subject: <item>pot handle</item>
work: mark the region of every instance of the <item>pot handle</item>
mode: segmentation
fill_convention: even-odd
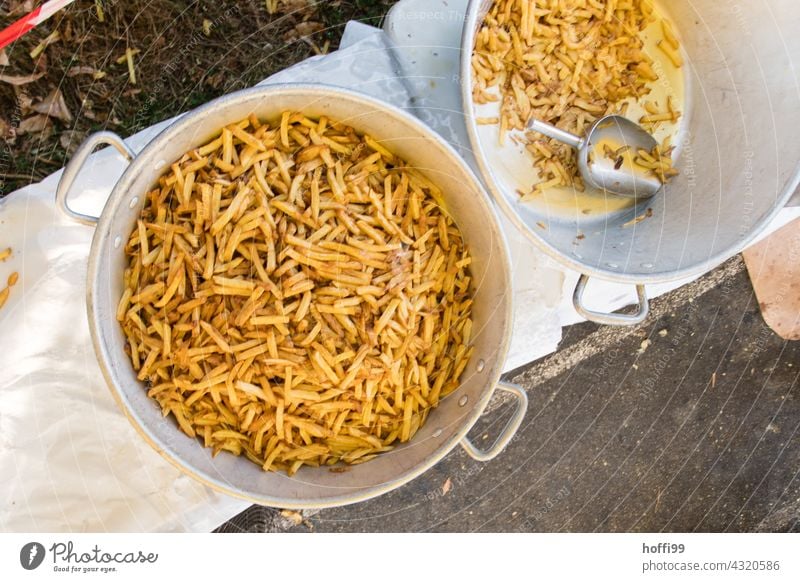
[[[56,206],[67,217],[75,221],[88,226],[95,226],[100,218],[72,211],[68,204],[68,197],[72,185],[88,159],[98,145],[113,145],[130,163],[136,154],[126,145],[122,138],[113,132],[101,131],[91,135],[83,142],[65,168],[63,172],[56,190]]]
[[[637,325],[643,322],[647,319],[650,310],[649,303],[644,285],[637,285],[636,287],[639,303],[639,308],[636,314],[601,313],[587,309],[583,304],[583,295],[588,282],[590,278],[588,275],[581,275],[574,292],[573,299],[573,304],[577,313],[589,321],[604,325],[623,326],[630,326]]]
[[[528,400],[527,395],[523,389],[517,385],[501,382],[497,384],[497,389],[502,390],[511,394],[516,398],[516,409],[512,417],[507,424],[500,435],[490,449],[486,450],[479,449],[465,436],[460,444],[468,455],[477,461],[486,462],[491,460],[498,456],[509,443],[515,435],[520,427],[527,410]]]

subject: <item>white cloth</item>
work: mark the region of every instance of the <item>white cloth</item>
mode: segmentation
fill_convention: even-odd
[[[86,313],[86,269],[93,229],[66,220],[55,210],[54,197],[61,170],[39,183],[23,188],[0,201],[0,249],[12,247],[13,257],[0,265],[2,281],[12,272],[19,272],[20,278],[0,316],[0,531],[129,531],[209,531],[244,509],[250,504],[215,492],[179,472],[146,444],[119,410],[104,381],[91,344]],[[313,58],[273,77],[268,82],[309,81],[340,83],[378,95],[391,95],[396,104],[407,107],[409,97],[392,64],[383,33],[369,26],[349,26],[341,50],[329,56]],[[75,208],[97,214],[126,163],[109,148],[95,154],[75,186]],[[136,152],[175,119],[157,124],[126,140]]]

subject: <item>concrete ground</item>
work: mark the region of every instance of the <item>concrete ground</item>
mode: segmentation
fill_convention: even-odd
[[[577,532],[672,531],[800,531],[800,397],[797,378],[800,371],[800,342],[784,342],[763,323],[742,259],[737,257],[697,282],[653,302],[653,314],[646,325],[631,329],[601,328],[589,323],[567,328],[559,352],[508,375],[508,379],[525,387],[531,401],[521,432],[495,461],[483,464],[471,460],[459,447],[424,475],[396,491],[362,504],[300,515],[254,506],[216,531],[279,531],[368,532],[405,531],[502,532],[569,531]],[[511,409],[497,401],[470,434],[477,440],[490,440],[503,425]]]

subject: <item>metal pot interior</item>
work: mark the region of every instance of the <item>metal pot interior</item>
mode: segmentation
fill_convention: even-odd
[[[465,31],[462,67],[464,104],[472,145],[485,179],[502,209],[531,240],[556,259],[581,272],[615,280],[641,283],[671,280],[705,272],[745,247],[786,203],[800,180],[800,142],[795,135],[800,123],[800,94],[797,89],[796,59],[800,56],[800,4],[795,0],[763,0],[735,4],[713,0],[657,2],[658,9],[669,17],[680,35],[685,64],[682,68],[685,99],[676,160],[682,174],[653,199],[624,210],[606,209],[587,216],[583,212],[541,203],[522,203],[516,190],[528,191],[535,176],[523,152],[516,156],[511,146],[497,148],[497,126],[478,126],[471,97],[472,75],[470,60],[474,39],[492,0],[471,0]],[[631,225],[631,221],[649,208],[653,216]]]
[[[507,350],[511,311],[509,258],[491,203],[463,162],[426,127],[403,112],[350,92],[317,86],[286,85],[253,89],[226,96],[183,117],[153,141],[137,157],[116,186],[106,206],[93,241],[89,273],[89,319],[99,360],[112,390],[132,422],[155,448],[180,468],[209,485],[262,504],[286,507],[313,507],[339,505],[369,498],[401,485],[433,465],[462,439],[484,408],[499,377]],[[439,405],[412,441],[370,462],[350,467],[346,472],[332,472],[327,468],[303,467],[293,478],[281,473],[266,473],[248,460],[223,453],[212,459],[209,449],[180,433],[172,419],[163,418],[156,403],[148,398],[123,349],[125,340],[114,314],[122,289],[122,273],[127,263],[122,249],[144,204],[145,195],[165,169],[182,154],[210,140],[224,126],[254,113],[263,120],[275,121],[284,110],[301,111],[312,117],[325,115],[371,135],[443,188],[448,208],[464,234],[473,255],[475,355],[462,376],[462,386]],[[478,372],[478,361],[485,361],[485,368]]]

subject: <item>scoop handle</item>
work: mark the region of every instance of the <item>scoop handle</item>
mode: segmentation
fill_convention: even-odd
[[[537,132],[577,149],[581,147],[583,139],[569,132],[560,129],[553,125],[537,119],[532,119],[528,124],[527,128],[528,130]]]

